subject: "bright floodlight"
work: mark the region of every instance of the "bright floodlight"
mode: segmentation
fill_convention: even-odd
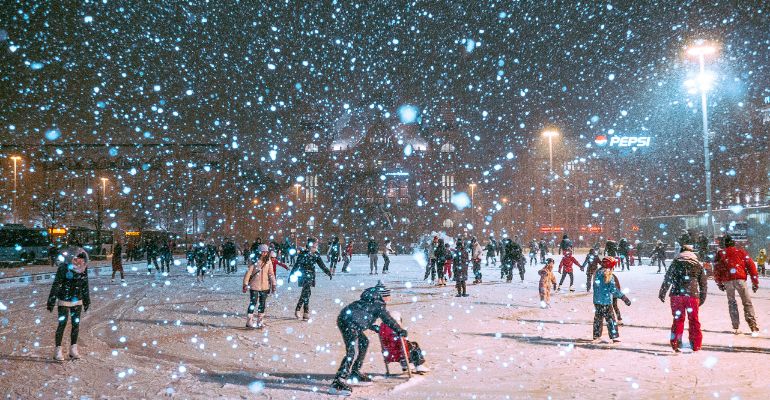
[[[18,161],[22,158],[19,156],[11,156],[10,159],[14,161]]]
[[[687,54],[694,57],[698,57],[711,55],[716,53],[717,47],[703,43],[687,48]]]
[[[559,132],[555,130],[547,130],[543,132],[543,135],[546,137],[555,137],[559,135]]]

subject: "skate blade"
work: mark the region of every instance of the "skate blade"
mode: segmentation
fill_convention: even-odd
[[[353,392],[346,390],[340,390],[333,388],[328,389],[328,394],[336,396],[349,397],[352,393]]]

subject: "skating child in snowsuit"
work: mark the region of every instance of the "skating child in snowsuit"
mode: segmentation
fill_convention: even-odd
[[[569,288],[570,292],[574,292],[574,286],[573,288],[574,281],[573,264],[578,267],[580,267],[579,262],[573,257],[571,249],[566,249],[563,253],[563,257],[559,265],[559,269],[558,270],[561,274],[561,278],[558,286],[557,291],[560,291],[561,286],[564,282],[567,275],[570,279],[570,286]]]
[[[764,277],[765,275],[766,265],[767,259],[766,250],[764,249],[760,249],[759,253],[756,259],[756,263],[759,274]]]
[[[544,308],[550,307],[550,300],[551,288],[556,289],[556,279],[553,273],[554,260],[551,258],[545,259],[546,264],[538,273],[540,277],[539,285],[540,303],[541,307]]]
[[[598,342],[602,335],[604,322],[606,322],[610,339],[615,343],[620,342],[618,330],[613,311],[612,310],[612,302],[613,298],[620,298],[625,304],[630,306],[631,302],[620,290],[616,285],[614,277],[613,270],[617,263],[615,257],[606,257],[601,260],[602,268],[595,273],[593,299],[595,310],[593,329],[593,341]]]

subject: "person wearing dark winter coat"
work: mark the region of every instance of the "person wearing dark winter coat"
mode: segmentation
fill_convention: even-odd
[[[630,265],[628,257],[629,257],[629,252],[630,248],[627,239],[621,238],[618,244],[618,252],[619,260],[621,267],[621,271],[624,271],[627,267],[630,271]]]
[[[490,258],[492,259],[492,265],[495,265],[497,260],[496,257],[496,250],[495,245],[493,242],[494,239],[491,236],[489,239],[490,241],[486,244],[485,248],[486,254],[486,264],[488,267]]]
[[[370,238],[367,244],[367,254],[370,260],[370,274],[378,274],[378,243],[373,239],[375,238]]]
[[[604,256],[613,257],[617,257],[618,255],[618,245],[615,241],[611,240],[608,239],[605,244],[604,255],[603,253]]]
[[[675,258],[667,271],[659,292],[659,298],[663,303],[670,287],[671,311],[673,316],[670,343],[675,353],[680,351],[684,328],[685,314],[689,322],[689,339],[693,352],[701,349],[702,337],[701,326],[699,320],[699,307],[704,304],[707,294],[707,276],[691,245],[682,245],[682,251]]]
[[[121,282],[125,282],[124,276],[124,272],[122,260],[122,245],[118,240],[113,247],[113,251],[111,263],[112,267],[112,272],[111,281],[114,282],[115,276],[118,272],[120,275]]]
[[[371,378],[365,374],[361,373],[361,367],[366,357],[369,341],[364,332],[370,329],[378,332],[379,328],[375,323],[379,318],[399,336],[405,338],[408,334],[387,311],[386,306],[390,299],[390,290],[380,282],[375,286],[364,290],[359,300],[353,302],[342,309],[337,318],[337,326],[341,333],[346,352],[345,356],[341,362],[330,390],[331,394],[349,394],[353,391],[347,383],[348,378],[354,382],[371,382]]]
[[[457,297],[467,297],[466,287],[466,283],[468,276],[468,253],[465,251],[462,240],[458,240],[456,243],[456,247],[453,252],[453,270],[454,280],[456,283]]]
[[[437,285],[440,286],[446,286],[446,277],[447,273],[444,269],[447,260],[451,260],[451,255],[447,248],[448,244],[444,243],[444,239],[438,239],[437,246],[434,255],[436,260],[436,264],[438,272]]]
[[[596,272],[600,266],[600,258],[596,249],[591,248],[583,263],[580,267],[581,271],[586,270],[586,292],[590,292],[592,287],[593,277]]]
[[[658,266],[658,269],[657,273],[661,273],[661,265],[664,271],[667,271],[667,267],[665,263],[666,253],[666,245],[662,241],[658,240],[652,254],[653,258],[655,258]]]
[[[759,331],[750,295],[746,283],[747,278],[751,279],[753,293],[757,291],[759,286],[758,273],[755,263],[744,249],[735,247],[735,242],[729,234],[722,239],[725,247],[717,253],[715,261],[714,278],[720,290],[726,292],[728,300],[728,307],[734,333],[738,334],[740,321],[736,298],[736,292],[741,299],[744,310],[744,317],[752,333]]]
[[[436,281],[437,271],[440,271],[440,266],[437,265],[436,252],[438,246],[439,240],[438,236],[434,236],[431,243],[427,247],[428,258],[428,262],[425,273],[424,280],[427,280],[430,275],[432,285]]]
[[[299,287],[302,288],[301,294],[295,309],[295,317],[300,318],[306,321],[309,319],[309,304],[311,293],[311,288],[315,287],[316,279],[316,272],[315,267],[317,266],[332,279],[333,275],[331,271],[327,268],[318,252],[318,246],[316,240],[311,238],[307,243],[307,248],[301,251],[290,273],[290,280],[296,279]],[[300,317],[300,310],[304,311]]]
[[[563,254],[565,251],[570,250],[572,249],[573,245],[572,241],[569,239],[567,234],[564,234],[561,241],[559,245],[559,254]]]
[[[533,240],[529,242],[529,264],[532,265],[537,263],[538,243],[534,238]]]
[[[541,263],[545,264],[545,257],[548,250],[547,243],[545,239],[546,238],[544,238],[539,241],[538,245],[540,253]]]
[[[71,322],[70,345],[69,357],[73,359],[80,358],[77,345],[81,313],[87,311],[90,306],[90,298],[87,266],[88,258],[87,252],[79,247],[70,247],[62,250],[57,258],[58,268],[46,304],[46,308],[51,313],[56,306],[58,314],[58,324],[55,336],[55,351],[54,358],[58,361],[65,360],[62,351],[62,341],[68,318]]]
[[[521,248],[519,244],[510,240],[506,240],[505,245],[505,249],[501,264],[501,278],[505,278],[507,282],[512,282],[512,270],[515,264],[520,269],[519,271],[523,282],[523,265],[522,261],[526,262]]]
[[[335,236],[329,246],[327,254],[330,263],[329,268],[332,273],[335,273],[336,269],[336,266],[339,261],[340,257],[340,251],[341,253],[339,238]]]

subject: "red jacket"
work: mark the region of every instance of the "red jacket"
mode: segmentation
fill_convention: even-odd
[[[564,273],[569,273],[573,272],[572,264],[573,264],[580,268],[580,263],[570,254],[563,257],[559,265],[558,272],[561,273],[564,271]]]
[[[733,246],[729,246],[719,251],[716,255],[714,273],[714,278],[717,283],[723,283],[728,281],[737,280],[745,281],[748,274],[751,278],[752,284],[756,286],[759,285],[757,268],[755,263],[744,249],[738,248]]]
[[[277,275],[277,266],[280,266],[287,270],[289,270],[288,266],[284,263],[279,261],[274,257],[271,257],[271,259],[273,266],[274,271],[274,275]]]

